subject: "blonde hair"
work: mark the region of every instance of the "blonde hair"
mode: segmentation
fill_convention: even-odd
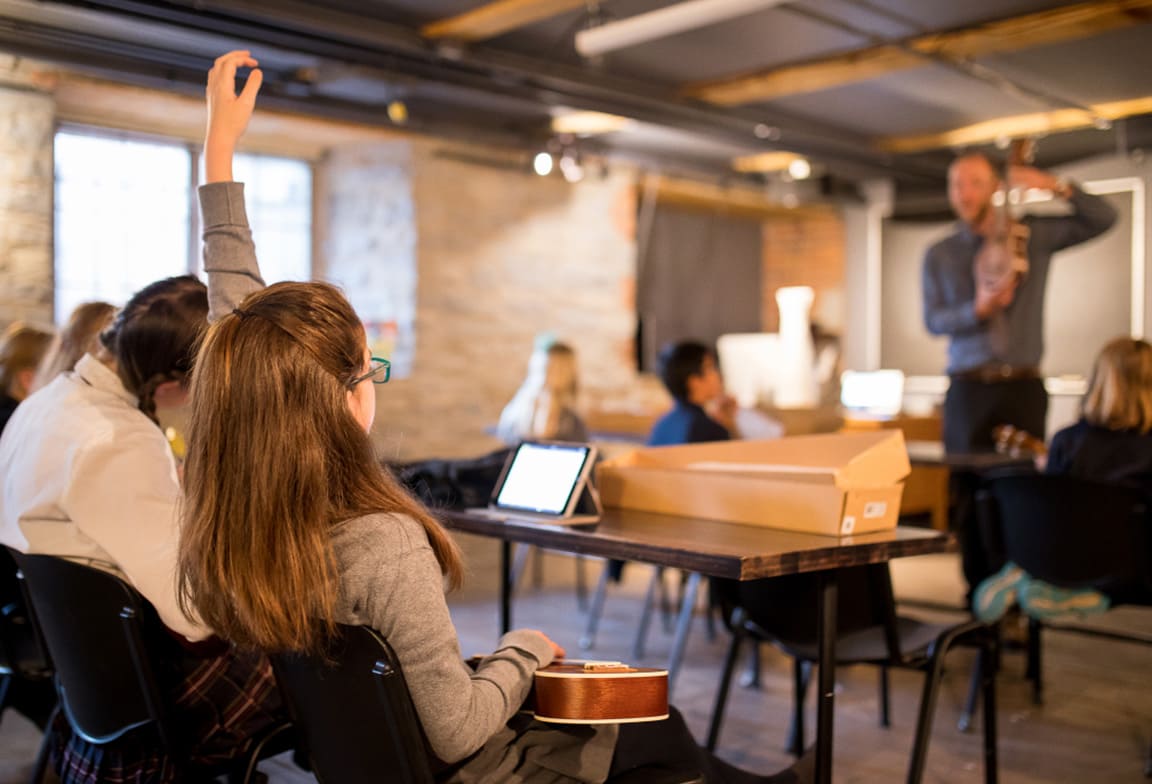
[[[32,389],[19,389],[20,375],[22,371],[35,370],[48,349],[52,339],[52,333],[43,329],[20,322],[13,322],[4,332],[0,339],[0,391],[21,401]]]
[[[101,333],[113,320],[118,309],[110,303],[97,301],[79,304],[72,312],[67,323],[57,334],[40,364],[32,386],[33,391],[48,384],[59,374],[73,369],[78,360],[86,353],[98,353],[101,349],[99,338]]]
[[[557,341],[537,346],[530,358],[528,372],[520,388],[501,414],[498,430],[500,437],[510,443],[526,438],[556,438],[560,433],[562,413],[575,411],[578,397],[578,375],[575,351],[567,344]]]
[[[1145,434],[1152,430],[1152,345],[1142,339],[1118,338],[1107,343],[1097,357],[1082,406],[1083,418],[1091,424],[1115,430],[1130,430]]]
[[[179,559],[179,601],[223,637],[244,647],[265,651],[316,651],[335,629],[339,586],[331,533],[338,523],[372,513],[396,513],[410,516],[421,524],[451,586],[459,584],[463,569],[457,546],[434,518],[376,460],[369,437],[348,408],[348,390],[364,366],[365,330],[343,294],[323,283],[279,283],[254,294],[209,329],[196,359],[191,388],[192,405],[185,470],[185,500]]]

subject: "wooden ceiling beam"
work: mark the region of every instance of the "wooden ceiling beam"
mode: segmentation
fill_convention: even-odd
[[[495,0],[475,9],[430,23],[421,28],[420,32],[423,37],[433,39],[449,38],[454,40],[469,41],[485,40],[584,6],[587,0]]]
[[[947,32],[918,36],[902,42],[865,48],[818,60],[775,68],[735,77],[690,84],[681,89],[684,95],[720,105],[735,106],[828,89],[924,65],[926,58],[972,58],[1093,36],[1111,30],[1152,22],[1152,0],[1098,0],[999,20]]]
[[[1047,134],[1093,127],[1099,117],[1112,121],[1152,112],[1152,96],[1092,105],[1093,114],[1077,109],[1066,109],[1000,118],[938,133],[883,138],[877,144],[878,149],[895,153],[914,153],[943,148],[960,148],[990,143],[1003,139],[1043,136]]]

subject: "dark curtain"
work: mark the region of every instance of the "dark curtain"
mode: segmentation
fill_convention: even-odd
[[[761,331],[762,241],[760,221],[679,208],[657,203],[648,215],[641,214],[637,288],[638,333],[637,338],[638,365],[641,370],[655,370],[655,357],[663,344],[692,338],[714,347],[716,338],[725,333]]]

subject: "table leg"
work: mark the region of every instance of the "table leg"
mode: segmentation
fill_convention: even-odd
[[[500,560],[501,564],[500,601],[500,625],[501,635],[511,630],[511,597],[513,588],[512,581],[512,556],[511,552],[512,544],[509,540],[501,540]]]
[[[835,650],[837,630],[837,603],[838,597],[836,572],[817,573],[820,599],[819,622],[819,661],[815,780],[816,784],[831,784],[832,780],[835,671]]]
[[[700,573],[692,572],[689,576],[685,587],[679,616],[669,657],[668,672],[668,692],[670,700],[673,691],[676,679],[682,660],[694,612],[701,577]]]

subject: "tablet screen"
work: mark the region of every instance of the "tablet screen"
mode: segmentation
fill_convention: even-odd
[[[591,448],[580,444],[549,444],[525,442],[517,448],[496,495],[496,507],[559,515],[565,512],[573,495],[578,489]]]

